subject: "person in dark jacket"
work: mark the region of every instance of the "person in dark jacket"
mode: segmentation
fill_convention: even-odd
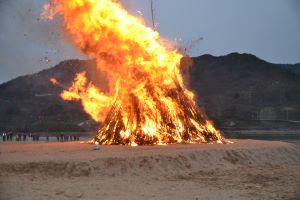
[[[6,140],[6,133],[4,131],[2,134],[2,139],[4,143]]]
[[[9,140],[12,141],[13,139],[13,133],[11,131],[9,134]]]

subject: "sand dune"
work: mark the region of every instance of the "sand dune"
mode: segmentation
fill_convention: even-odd
[[[84,144],[74,143],[24,144],[0,144],[0,199],[195,199],[300,199],[300,149],[292,144],[280,142],[271,142],[248,140],[236,140],[234,144],[226,145],[176,145],[139,147],[101,146],[99,151],[92,151],[92,146]]]

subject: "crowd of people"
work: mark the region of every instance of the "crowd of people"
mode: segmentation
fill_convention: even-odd
[[[11,132],[2,132],[1,137],[2,135],[2,141],[5,142],[12,142],[15,138],[15,141],[19,142],[21,141],[25,142],[30,140],[36,142],[40,141],[41,136],[37,133],[33,134],[29,133],[15,133],[15,134]],[[61,134],[57,134],[56,137],[58,143],[59,142],[78,141],[79,141],[79,136],[75,135],[69,135]],[[51,137],[55,137],[55,136],[45,135],[44,137],[47,142],[51,141]]]
[[[79,141],[79,136],[73,135],[67,135],[61,134],[56,136],[58,143],[59,141],[62,142],[75,141]]]
[[[12,141],[13,139],[13,133],[9,132],[8,133],[4,132],[2,134],[2,139],[4,142],[7,141]]]

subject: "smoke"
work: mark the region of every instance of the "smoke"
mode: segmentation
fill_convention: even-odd
[[[20,75],[36,72],[40,70],[54,65],[63,60],[73,58],[85,58],[77,49],[73,47],[71,42],[67,38],[64,33],[59,18],[49,21],[40,20],[39,17],[43,4],[46,0],[0,0],[0,24],[1,28],[0,37],[0,83]],[[50,62],[44,62],[44,57],[49,58]]]
[[[52,20],[48,21],[40,20],[39,17],[42,10],[42,5],[48,0],[0,0],[0,25],[1,29],[0,36],[0,84],[11,79],[21,75],[33,73],[48,67],[56,65],[59,62],[66,59],[79,58],[83,59],[86,58],[78,49],[73,46],[71,41],[66,36],[63,30],[59,17],[56,17]],[[133,13],[137,12],[136,0],[120,0],[121,4],[130,12]],[[44,60],[46,56],[50,61],[49,63]]]

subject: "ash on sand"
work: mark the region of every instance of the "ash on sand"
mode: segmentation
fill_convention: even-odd
[[[76,143],[20,144],[0,144],[0,199],[15,199],[32,200],[55,199],[167,199],[276,199],[300,199],[300,149],[292,144],[280,142],[272,142],[249,140],[235,140],[233,145],[179,145],[135,147],[113,146],[101,146],[101,151],[91,151],[90,145]]]

